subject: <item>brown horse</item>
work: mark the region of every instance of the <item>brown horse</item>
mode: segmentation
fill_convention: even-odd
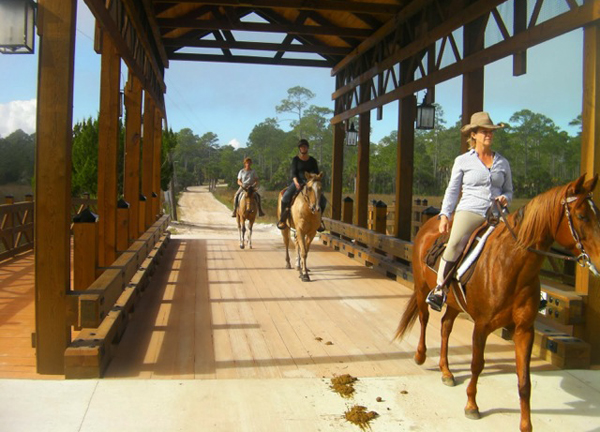
[[[242,192],[240,194],[236,217],[238,228],[240,244],[240,248],[244,250],[245,244],[246,222],[248,220],[248,230],[249,230],[247,242],[250,249],[252,249],[252,231],[258,210],[258,205],[256,197],[256,192],[253,186],[242,188]]]
[[[555,241],[578,256],[577,261],[580,265],[587,266],[596,276],[600,267],[600,231],[599,212],[591,198],[591,193],[597,184],[598,174],[584,184],[585,175],[567,185],[554,188],[536,197],[517,212],[509,216],[507,220],[512,232],[503,223],[499,224],[489,238],[481,254],[467,287],[466,304],[458,301],[454,290],[460,289],[454,281],[448,297],[446,311],[442,318],[441,334],[442,338],[439,364],[443,383],[450,386],[454,385],[454,377],[448,366],[448,340],[456,317],[463,308],[473,319],[471,378],[467,390],[468,400],[465,409],[465,416],[477,420],[480,416],[476,400],[477,382],[484,365],[484,351],[487,337],[494,330],[503,327],[513,330],[521,412],[520,431],[531,431],[530,406],[530,363],[534,334],[534,325],[540,301],[540,286],[539,273],[544,259],[543,252],[548,250]],[[414,241],[413,257],[414,291],[401,319],[394,338],[402,338],[415,322],[418,313],[421,326],[420,340],[414,357],[417,364],[423,364],[426,358],[426,329],[430,312],[425,300],[428,293],[436,284],[436,276],[424,262],[425,255],[439,234],[437,219],[431,219],[419,231]]]
[[[290,211],[290,217],[288,218],[287,227],[281,231],[286,249],[286,268],[291,269],[289,252],[290,228],[295,230],[295,239],[297,256],[296,263],[296,269],[299,270],[302,281],[310,281],[306,262],[308,253],[312,242],[321,223],[321,214],[320,201],[322,193],[322,186],[321,181],[323,173],[315,174],[305,173],[307,181],[293,202]],[[282,192],[279,194],[278,205],[278,218],[280,217]]]

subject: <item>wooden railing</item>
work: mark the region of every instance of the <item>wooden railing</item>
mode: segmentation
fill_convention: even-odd
[[[65,378],[99,378],[112,358],[116,347],[128,323],[135,304],[142,291],[146,288],[169,241],[170,235],[166,230],[171,218],[166,214],[157,220],[145,233],[131,244],[128,249],[121,251],[117,260],[108,267],[101,269],[103,273],[86,288],[70,291],[67,297],[69,316],[72,325],[81,331],[65,351]]]
[[[33,196],[27,195],[26,201],[15,203],[13,197],[9,196],[5,197],[5,204],[0,205],[0,261],[13,257],[18,254],[33,249],[34,240],[33,233],[33,209]]]

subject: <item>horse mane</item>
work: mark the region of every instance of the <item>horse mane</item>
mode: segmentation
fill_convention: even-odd
[[[566,196],[567,185],[555,187],[535,197],[517,212],[514,218],[515,225],[519,228],[517,235],[519,246],[526,248],[531,247],[543,240],[553,236],[554,232],[560,221],[562,214],[561,199]]]

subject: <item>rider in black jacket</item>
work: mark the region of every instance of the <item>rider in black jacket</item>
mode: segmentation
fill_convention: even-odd
[[[293,181],[284,193],[281,202],[281,210],[280,219],[277,225],[278,229],[285,229],[287,225],[286,222],[290,211],[289,206],[295,191],[300,190],[302,185],[306,183],[305,172],[319,174],[318,164],[315,158],[308,154],[309,146],[307,139],[301,139],[298,144],[299,154],[293,158],[291,166],[291,176]],[[320,204],[322,214],[325,210],[326,202],[324,195],[321,195]],[[323,224],[319,230],[323,231]]]

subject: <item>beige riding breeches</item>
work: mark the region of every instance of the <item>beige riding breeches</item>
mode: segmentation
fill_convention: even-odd
[[[443,259],[449,262],[453,262],[457,260],[462,252],[468,241],[470,236],[474,231],[478,227],[485,221],[485,217],[469,211],[459,211],[455,213],[448,243],[443,255]]]

